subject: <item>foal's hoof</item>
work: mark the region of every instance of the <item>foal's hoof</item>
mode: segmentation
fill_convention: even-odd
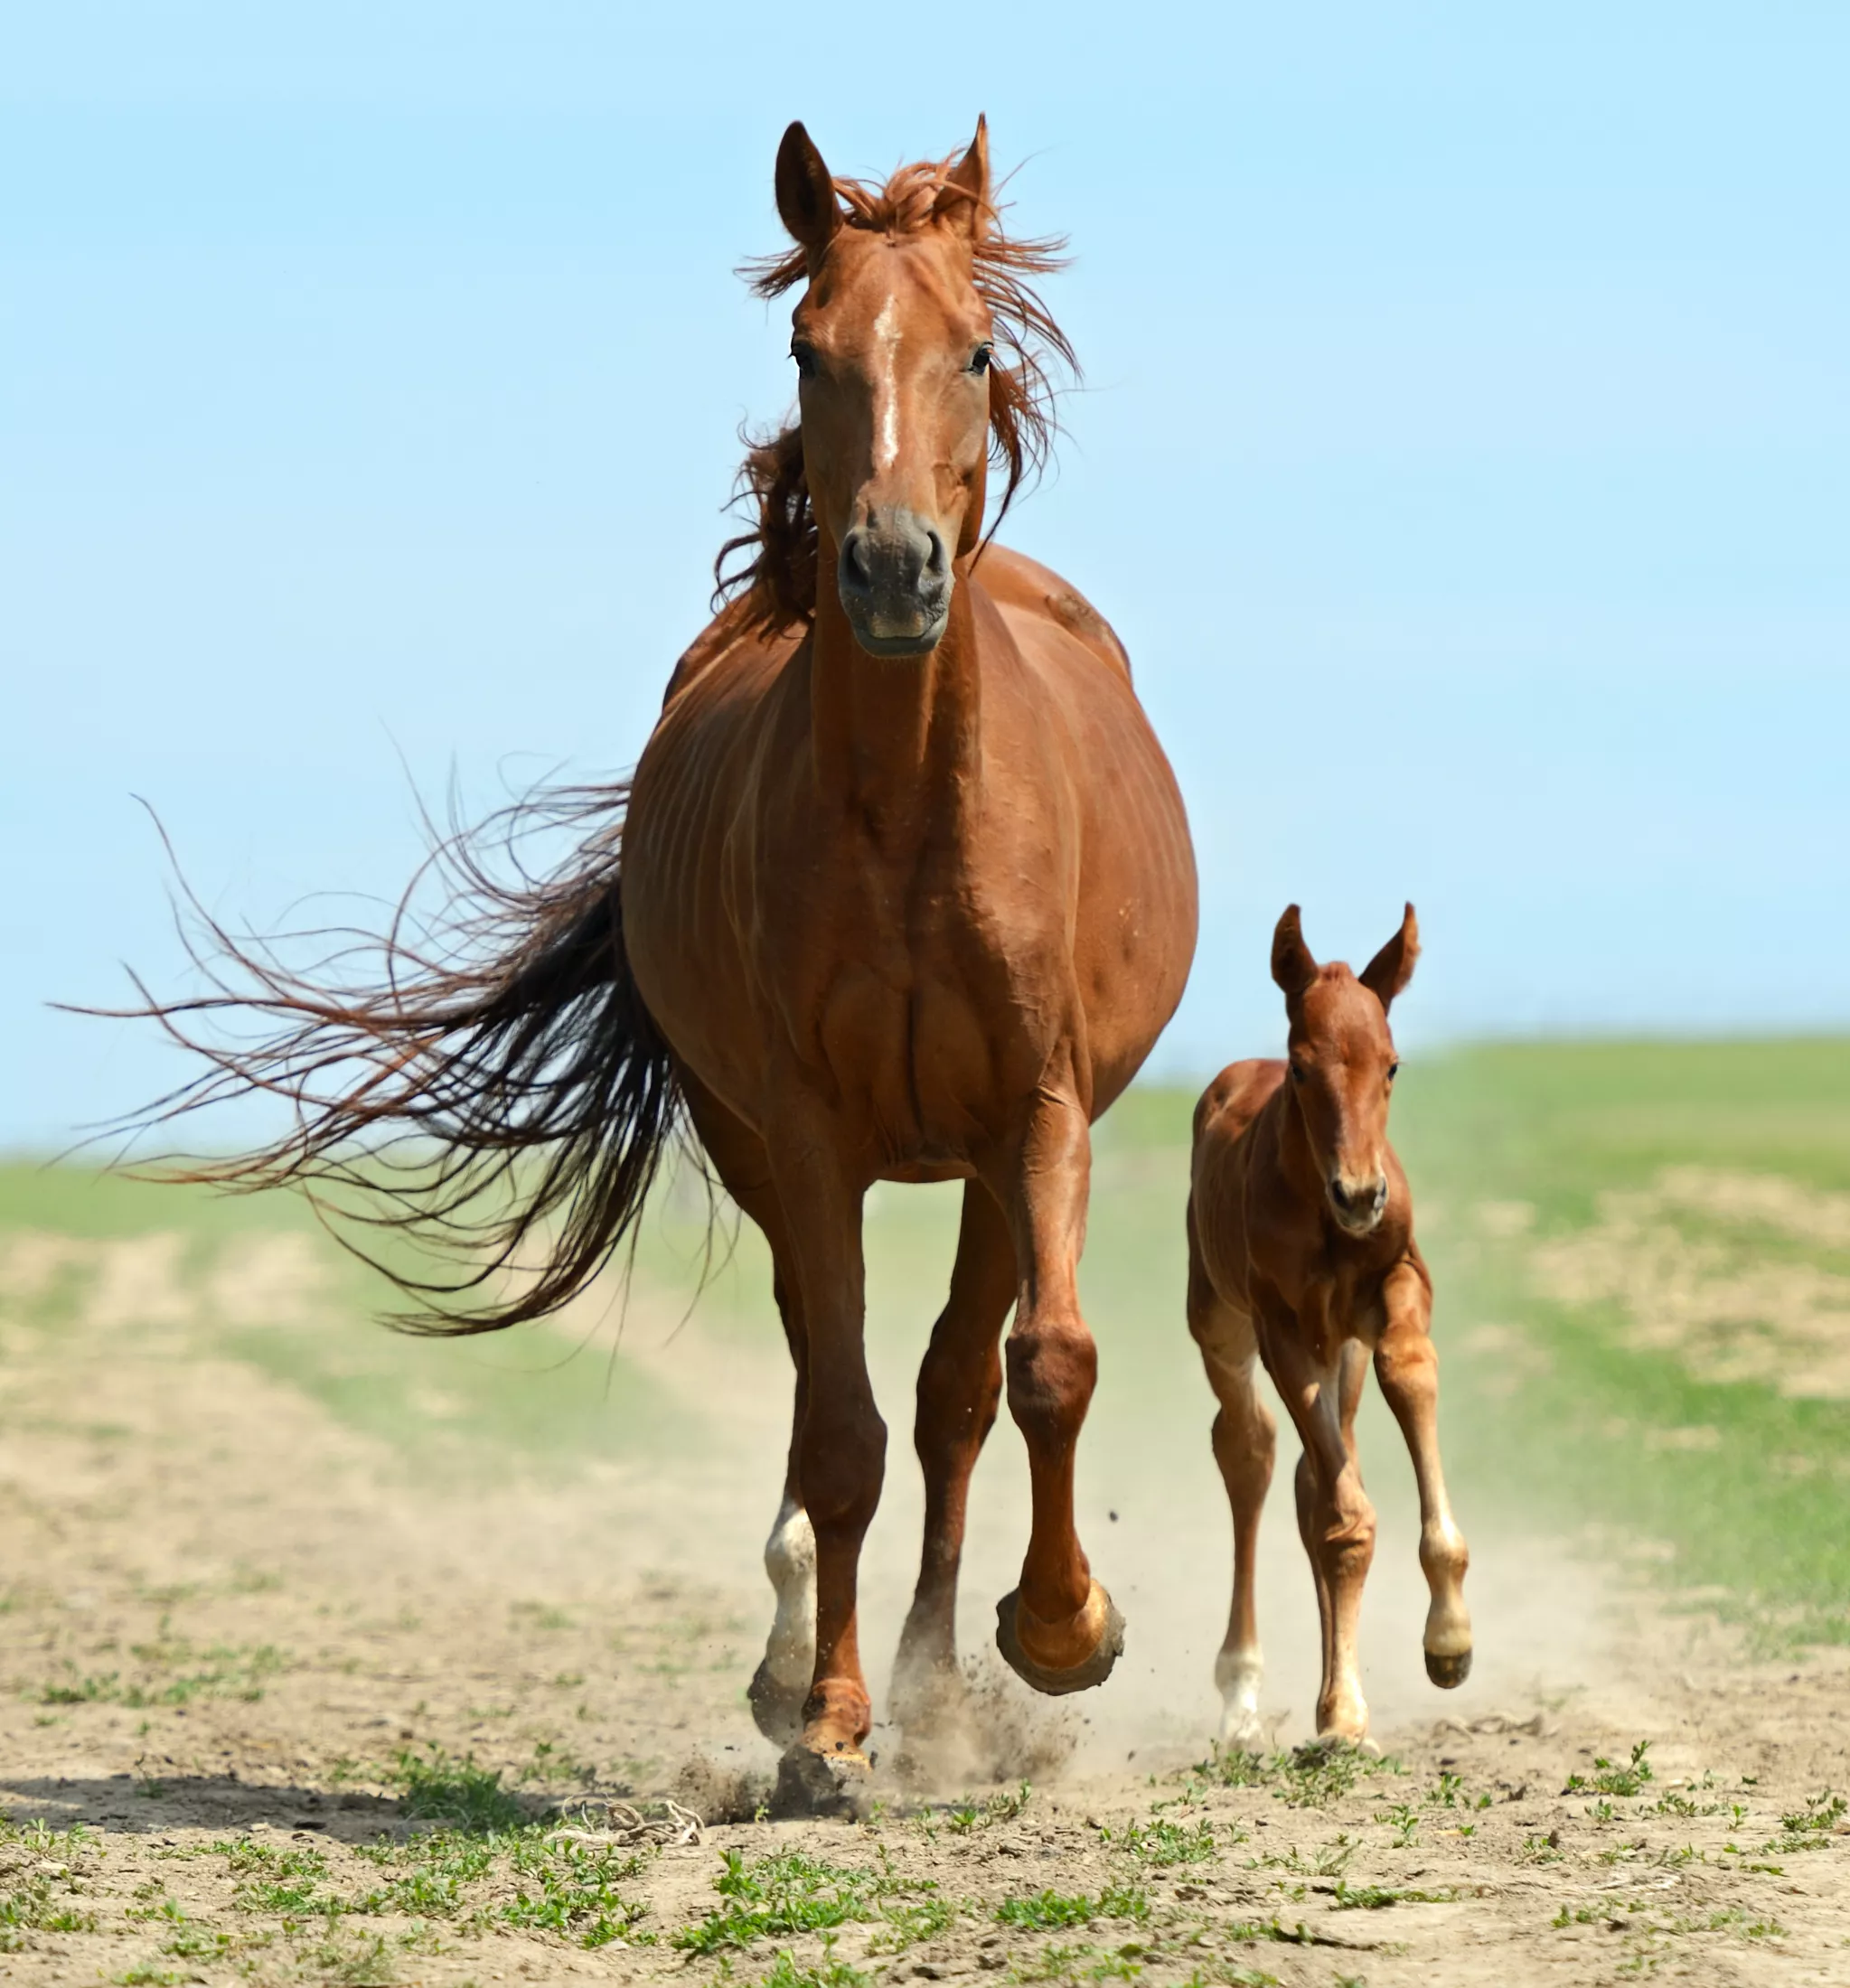
[[[1124,1623],[1107,1592],[1094,1580],[1086,1604],[1068,1625],[1039,1624],[1022,1608],[1018,1589],[997,1603],[997,1646],[1007,1664],[1034,1689],[1047,1695],[1063,1695],[1101,1685],[1110,1674],[1123,1647]],[[1087,1628],[1094,1634],[1090,1652],[1071,1664],[1061,1666],[1036,1660],[1023,1641],[1041,1646]]]
[[[755,1722],[761,1734],[781,1749],[792,1745],[801,1735],[803,1726],[803,1707],[810,1685],[807,1676],[794,1686],[781,1683],[770,1668],[768,1659],[761,1661],[747,1688],[747,1699]]]
[[[1462,1684],[1470,1676],[1473,1653],[1468,1648],[1455,1655],[1441,1655],[1428,1651],[1424,1653],[1426,1672],[1432,1683],[1441,1689],[1453,1689]]]
[[[770,1805],[770,1815],[779,1820],[858,1816],[867,1805],[871,1763],[858,1748],[845,1747],[826,1755],[799,1742],[787,1748],[780,1760],[777,1778]]]

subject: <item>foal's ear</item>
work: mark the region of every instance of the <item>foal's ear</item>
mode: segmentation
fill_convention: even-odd
[[[1412,903],[1406,904],[1401,929],[1381,949],[1359,976],[1361,983],[1376,994],[1385,1011],[1411,980],[1420,951],[1417,922]]]
[[[775,174],[775,199],[780,217],[793,239],[807,251],[812,269],[840,224],[841,216],[831,173],[801,120],[789,125],[779,146]]]
[[[934,202],[934,213],[942,223],[974,242],[982,240],[992,217],[990,202],[991,188],[986,117],[980,114],[973,139],[961,160],[947,177]]]
[[[1300,997],[1316,978],[1320,969],[1302,939],[1300,907],[1294,904],[1287,907],[1275,927],[1271,968],[1272,978],[1290,1000]]]

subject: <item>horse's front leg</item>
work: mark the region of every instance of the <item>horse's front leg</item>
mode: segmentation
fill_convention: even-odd
[[[760,1731],[782,1748],[798,1737],[814,1669],[815,1545],[802,1495],[799,1455],[806,1405],[807,1341],[782,1206],[773,1182],[768,1152],[758,1135],[687,1072],[681,1073],[682,1090],[702,1148],[733,1200],[764,1233],[774,1261],[774,1294],[794,1369],[793,1425],[781,1504],[765,1548],[764,1563],[775,1597],[775,1615],[764,1655],[747,1687],[748,1702]]]
[[[864,1355],[864,1272],[861,1233],[862,1188],[835,1145],[829,1120],[797,1102],[779,1111],[770,1154],[803,1323],[806,1349],[802,1427],[796,1441],[796,1473],[815,1543],[815,1657],[797,1751],[864,1768],[861,1744],[871,1729],[870,1703],[859,1652],[857,1613],[858,1567],[862,1541],[878,1505],[884,1470],[886,1430],[874,1401]]]
[[[1410,1261],[1396,1267],[1386,1280],[1382,1299],[1386,1321],[1376,1351],[1376,1368],[1385,1396],[1400,1426],[1412,1456],[1419,1490],[1422,1521],[1420,1558],[1432,1597],[1423,1640],[1428,1677],[1443,1689],[1463,1683],[1472,1665],[1472,1631],[1461,1589],[1469,1561],[1468,1546],[1451,1514],[1441,1461],[1437,1428],[1438,1359],[1430,1336],[1431,1289],[1423,1266]]]
[[[1085,1112],[1073,1092],[1042,1087],[1001,1196],[1010,1212],[1019,1281],[1015,1322],[1005,1346],[1010,1409],[1026,1440],[1033,1500],[1030,1536],[1019,1588],[999,1604],[997,1642],[1005,1658],[1026,1681],[1043,1693],[1064,1693],[1102,1683],[1122,1647],[1122,1622],[1104,1589],[1093,1579],[1074,1522],[1075,1449],[1096,1379],[1096,1350],[1079,1308],[1076,1272],[1085,1237],[1091,1142]]]
[[[1258,1309],[1263,1357],[1304,1444],[1297,1480],[1300,1528],[1316,1585],[1322,1637],[1322,1672],[1317,1710],[1317,1736],[1359,1741],[1366,1736],[1368,1713],[1360,1682],[1357,1634],[1363,1589],[1373,1557],[1376,1528],[1375,1511],[1363,1488],[1352,1440],[1355,1407],[1366,1366],[1338,1348],[1325,1359],[1313,1354],[1301,1322],[1274,1292],[1260,1292]]]
[[[925,1481],[925,1505],[920,1569],[915,1597],[904,1627],[895,1664],[892,1714],[906,1731],[908,1748],[931,1747],[961,1712],[962,1682],[956,1667],[955,1609],[970,1477],[997,1414],[1003,1382],[998,1343],[1017,1290],[1014,1244],[1006,1217],[989,1188],[974,1179],[965,1186],[957,1253],[947,1303],[934,1329],[918,1377],[915,1442]]]

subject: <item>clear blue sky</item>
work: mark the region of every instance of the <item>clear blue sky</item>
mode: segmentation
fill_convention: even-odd
[[[1191,805],[1206,892],[1196,979],[1158,1066],[1195,1074],[1278,1036],[1265,943],[1292,896],[1319,952],[1363,954],[1416,898],[1429,950],[1401,1022],[1404,1042],[1542,1031],[1786,1029],[1850,1025],[1850,155],[1844,131],[1850,12],[1836,5],[904,9],[513,5],[99,5],[7,6],[0,30],[0,1144],[42,1143],[148,1094],[174,1068],[143,1036],[49,1015],[47,999],[112,998],[125,956],[172,993],[189,984],[164,914],[159,850],[130,794],[153,802],[211,905],[266,924],[316,889],[396,892],[419,847],[405,777],[492,800],[503,775],[622,768],[639,751],[672,659],[700,623],[741,420],[775,417],[791,389],[782,314],[749,299],[731,267],[776,242],[770,167],[783,124],[802,115],[835,169],[870,172],[960,144],[984,108],[1025,228],[1070,231],[1078,262],[1049,291],[1088,368],[1056,474],[1010,522],[1011,539],[1068,572],[1120,627]]]

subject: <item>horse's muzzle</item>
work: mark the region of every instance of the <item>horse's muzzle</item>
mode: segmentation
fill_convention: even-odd
[[[946,624],[954,578],[949,552],[940,533],[909,510],[895,509],[874,515],[845,534],[838,564],[838,590],[841,604],[859,645],[877,657],[906,657],[926,653],[935,646]]]
[[[1388,1196],[1388,1183],[1385,1174],[1378,1173],[1370,1180],[1352,1183],[1333,1173],[1327,1183],[1330,1205],[1339,1226],[1353,1235],[1366,1235],[1377,1227],[1385,1211]]]

